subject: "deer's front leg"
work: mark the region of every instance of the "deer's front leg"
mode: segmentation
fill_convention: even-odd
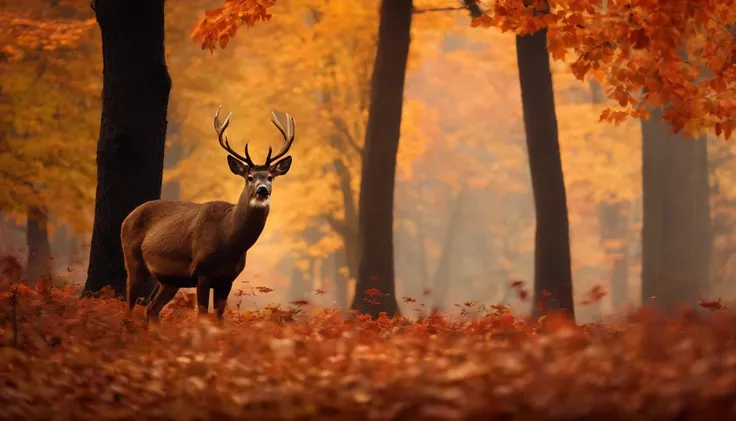
[[[210,298],[211,280],[204,276],[199,276],[198,279],[196,294],[199,316],[207,316]]]
[[[213,300],[215,312],[216,316],[218,320],[222,320],[227,303],[227,299],[231,291],[234,280],[228,279],[226,280],[222,280],[214,285],[213,290]]]

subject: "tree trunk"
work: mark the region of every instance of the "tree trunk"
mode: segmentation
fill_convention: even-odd
[[[429,263],[426,247],[426,236],[420,219],[418,214],[416,215],[417,235],[417,239],[418,259],[420,279],[420,293],[424,294],[426,292],[431,290],[430,284]]]
[[[344,310],[348,310],[348,279],[340,269],[346,265],[345,249],[339,250],[333,253],[334,275],[335,301],[339,309]]]
[[[70,243],[70,230],[68,225],[61,224],[55,231],[53,236],[49,236],[50,246],[50,255],[53,256],[54,260],[61,262],[68,260],[71,252],[69,247]],[[54,222],[59,222],[58,221],[50,221],[47,223],[54,224]]]
[[[171,124],[168,128],[170,142],[169,146],[165,148],[164,159],[164,170],[172,170],[176,168],[179,163],[185,156],[184,150],[179,137],[180,124]],[[177,179],[173,179],[163,184],[162,189],[161,197],[165,199],[178,200],[181,198],[181,182]]]
[[[67,268],[70,269],[74,268],[84,261],[86,257],[86,253],[84,253],[84,246],[85,238],[77,234],[73,234],[69,240],[69,246],[70,252],[69,257],[67,263]],[[75,274],[74,278],[82,275]]]
[[[29,206],[27,210],[27,222],[26,235],[28,254],[26,268],[26,282],[30,285],[34,285],[40,281],[49,281],[53,270],[51,258],[51,250],[48,229],[48,210],[46,206],[42,205],[40,206]]]
[[[385,311],[390,317],[400,312],[395,296],[393,248],[393,212],[396,163],[401,124],[406,67],[409,51],[412,14],[413,7],[412,0],[381,0],[377,51],[371,83],[371,101],[366,133],[359,205],[359,268],[352,308],[373,316]],[[371,288],[389,295],[369,297],[365,292]]]
[[[628,221],[628,203],[599,203],[598,212],[600,224],[600,236],[603,248],[607,258],[607,262],[610,266],[610,272],[611,304],[614,310],[620,310],[628,301]]]
[[[343,241],[345,252],[345,263],[350,275],[348,276],[357,278],[358,274],[358,219],[359,212],[356,208],[353,196],[352,183],[352,178],[349,170],[345,164],[337,158],[334,162],[334,166],[340,182],[340,188],[343,200],[344,218],[337,231],[343,237]]]
[[[679,304],[692,305],[696,304],[709,277],[709,264],[712,246],[711,241],[707,147],[705,139],[693,140],[671,132],[669,124],[659,122],[663,114],[663,109],[650,109],[650,120],[642,120],[643,196],[642,250],[642,303],[651,305],[666,313],[672,313]]]
[[[445,236],[440,257],[434,278],[434,303],[432,311],[434,313],[439,312],[447,306],[451,273],[451,268],[454,244],[458,233],[461,228],[462,217],[464,201],[466,196],[467,187],[463,186],[461,191],[455,199],[453,208],[449,216],[445,230]]]
[[[536,213],[535,264],[534,286],[536,303],[532,314],[539,317],[548,310],[564,310],[574,319],[574,312],[568,218],[566,202],[566,195],[560,155],[554,97],[549,55],[547,49],[547,31],[543,29],[532,35],[516,37],[517,54],[524,119],[531,177]]]
[[[305,285],[305,278],[304,274],[300,269],[293,265],[292,270],[290,284],[290,291],[291,301],[303,300],[306,296]]]
[[[103,94],[101,126],[97,150],[97,184],[94,221],[87,282],[84,293],[96,292],[109,284],[121,298],[125,294],[126,274],[121,250],[120,229],[124,218],[139,205],[159,198],[161,193],[167,108],[171,84],[165,61],[164,46],[164,0],[95,0],[93,4],[102,36],[103,62]]]

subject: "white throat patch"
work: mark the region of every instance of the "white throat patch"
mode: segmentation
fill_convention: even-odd
[[[270,197],[264,199],[252,198],[249,203],[250,207],[255,208],[264,208],[269,206],[270,204]]]

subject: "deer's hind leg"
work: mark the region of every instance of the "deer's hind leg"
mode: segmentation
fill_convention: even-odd
[[[210,278],[202,275],[198,275],[197,279],[196,296],[198,311],[198,317],[205,317],[208,313],[209,304],[210,300],[210,290],[212,286],[212,282]]]
[[[126,289],[127,301],[129,309],[132,312],[137,302],[142,285],[149,280],[151,274],[144,261],[140,247],[123,247],[124,260],[127,273]]]
[[[159,288],[157,294],[146,309],[146,322],[152,321],[154,322],[158,322],[160,313],[163,308],[167,304],[173,299],[180,288],[176,286],[159,283]]]
[[[231,291],[234,279],[220,279],[213,285],[213,304],[217,320],[222,320],[227,303],[227,299]]]

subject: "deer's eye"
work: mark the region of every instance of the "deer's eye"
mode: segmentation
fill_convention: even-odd
[[[251,175],[250,174],[247,178],[248,183],[249,182],[253,182],[254,181],[254,177]]]
[[[267,178],[267,179],[269,182],[273,180],[273,178],[270,174]]]

